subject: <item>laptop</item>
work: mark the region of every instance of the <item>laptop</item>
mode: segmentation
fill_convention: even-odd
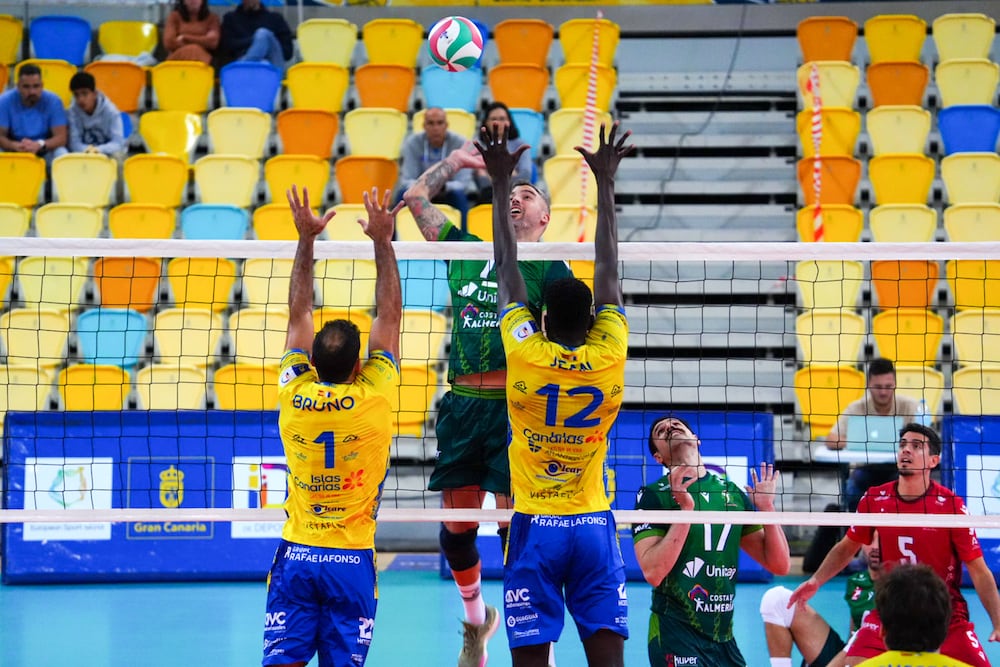
[[[870,415],[866,416],[848,416],[845,447],[849,450],[872,452],[895,452],[898,446],[899,438],[899,432],[904,424],[904,418],[900,416],[889,416]]]

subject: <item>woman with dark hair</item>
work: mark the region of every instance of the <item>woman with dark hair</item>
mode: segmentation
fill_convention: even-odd
[[[174,8],[167,19],[164,31],[164,46],[168,53],[167,60],[181,60],[198,61],[208,64],[212,63],[213,53],[218,46],[220,37],[220,18],[208,9],[207,0],[176,0]]]
[[[512,154],[525,143],[520,137],[508,107],[502,102],[494,101],[487,106],[479,125],[492,130],[494,124],[498,125],[501,131],[506,127],[508,128],[508,148]],[[524,151],[520,156],[512,178],[512,184],[519,181],[536,182],[533,165],[529,151]],[[478,204],[490,203],[492,199],[492,187],[491,180],[485,169],[480,169],[475,172],[475,180],[478,191]]]

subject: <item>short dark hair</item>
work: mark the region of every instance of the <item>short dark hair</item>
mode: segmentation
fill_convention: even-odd
[[[651,424],[648,436],[648,447],[651,454],[653,455],[657,454],[657,451],[654,438],[654,431],[657,425],[661,422],[668,419],[672,419],[680,422],[691,431],[694,432],[689,423],[685,420],[673,414],[668,414],[657,419]]]
[[[347,381],[360,357],[360,332],[357,326],[348,320],[340,319],[326,322],[313,340],[312,362],[321,381],[337,383]]]
[[[507,115],[510,121],[510,126],[508,132],[508,139],[519,139],[519,133],[514,118],[507,105],[502,102],[494,101],[486,106],[482,116],[480,126],[486,126],[487,120],[490,113],[497,109],[503,109]]]
[[[916,432],[924,436],[928,439],[928,447],[932,455],[940,455],[942,450],[942,440],[939,434],[933,429],[927,426],[915,422],[911,422],[903,425],[899,433],[900,439],[908,432]]]
[[[872,360],[869,364],[867,377],[870,378],[876,375],[882,375],[891,373],[895,375],[895,369],[892,361],[886,358],[879,357]]]
[[[83,89],[94,91],[96,90],[96,81],[93,75],[87,72],[80,71],[73,75],[68,86],[72,92]]]
[[[518,179],[511,185],[511,192],[514,188],[521,187],[528,187],[537,192],[546,205],[547,212],[551,212],[551,202],[549,194],[530,181],[523,179]]]
[[[42,72],[39,66],[31,63],[29,63],[21,66],[18,72],[18,79],[27,76],[35,76],[33,75],[41,76]]]
[[[176,0],[174,9],[179,12],[181,17],[184,22],[188,22],[193,20],[185,4],[184,0]],[[203,21],[209,16],[208,0],[203,0],[200,8],[195,19],[199,21]]]
[[[546,311],[546,327],[550,338],[559,338],[566,334],[577,334],[588,330],[592,322],[593,298],[590,288],[578,278],[566,277],[551,282],[546,286],[544,294],[544,303]]]
[[[891,650],[916,652],[937,651],[946,638],[952,610],[950,594],[945,583],[929,565],[917,563],[900,563],[880,577],[876,585],[875,602],[881,621],[885,644]]]

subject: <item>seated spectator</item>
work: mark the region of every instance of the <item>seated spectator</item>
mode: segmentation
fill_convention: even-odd
[[[59,96],[44,89],[40,67],[32,64],[24,64],[19,71],[16,88],[0,95],[0,149],[9,152],[27,152],[43,157],[50,163],[52,159],[67,153],[66,147],[68,136],[66,111]]]
[[[164,46],[168,54],[167,60],[199,61],[211,65],[220,40],[221,32],[219,16],[209,10],[207,0],[176,0],[175,7],[166,20],[163,38]]]
[[[461,149],[465,142],[464,138],[449,131],[446,112],[438,107],[431,107],[425,112],[423,125],[424,131],[412,133],[404,142],[401,150],[402,158],[400,181],[400,200],[403,192],[413,184],[425,170],[442,160],[455,150]],[[470,170],[463,169],[447,182],[444,189],[432,199],[432,203],[442,203],[452,206],[462,213],[463,226],[469,206],[467,191],[472,187],[472,174]]]
[[[224,16],[221,29],[221,44],[227,61],[268,62],[282,73],[294,55],[292,33],[286,21],[282,16],[263,7],[260,0],[242,0],[240,5]]]
[[[110,99],[97,89],[95,78],[87,72],[79,72],[71,78],[70,85],[74,100],[68,112],[69,128],[69,151],[74,152],[98,153],[121,160],[126,152],[126,145],[121,113]]]
[[[486,126],[491,130],[494,124],[498,125],[501,131],[506,127],[509,127],[508,148],[512,153],[525,143],[520,137],[516,125],[513,120],[508,107],[503,102],[492,102],[487,106],[479,127]],[[533,165],[529,151],[525,151],[521,154],[511,182],[524,181],[534,183],[536,179]],[[475,172],[475,182],[478,193],[478,203],[483,204],[492,202],[492,187],[490,178],[484,168]]]

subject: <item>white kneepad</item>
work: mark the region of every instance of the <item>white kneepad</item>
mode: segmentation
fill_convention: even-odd
[[[789,608],[788,604],[792,591],[782,586],[776,586],[767,590],[761,598],[760,609],[761,616],[765,622],[781,626],[787,628],[791,626],[795,611],[795,607]]]

